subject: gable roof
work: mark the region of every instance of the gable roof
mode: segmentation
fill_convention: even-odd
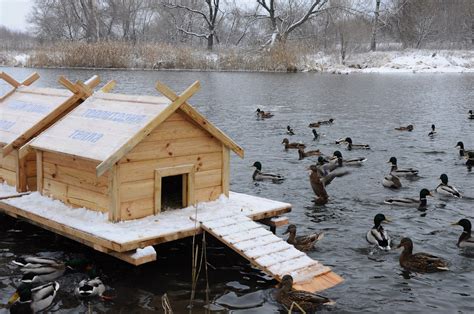
[[[166,97],[113,94],[98,92],[93,95],[55,124],[29,143],[31,147],[42,150],[68,154],[100,162],[96,170],[97,176],[101,175],[130,151],[160,124],[170,116],[179,108],[222,143],[243,157],[243,149],[234,142],[226,135],[208,121],[192,107],[184,103],[201,86],[196,82],[179,96],[174,95],[174,99],[170,100]],[[173,92],[162,84],[158,82],[157,87],[160,91],[166,89],[168,97]]]
[[[54,121],[62,114],[68,110],[81,98],[86,96],[83,88],[70,82],[66,78],[61,78],[60,82],[66,82],[75,88],[74,92],[67,90],[48,88],[36,88],[27,86],[40,77],[35,73],[21,83],[18,82],[2,71],[0,77],[13,86],[12,90],[0,100],[0,145],[2,145],[2,152],[4,156],[9,154],[14,148],[19,148],[26,143],[34,136]],[[99,77],[95,76],[88,83],[87,88],[95,86],[100,82]]]

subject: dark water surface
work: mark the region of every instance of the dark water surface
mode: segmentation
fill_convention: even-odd
[[[335,306],[323,310],[334,312],[405,312],[448,313],[474,311],[474,253],[460,250],[454,245],[462,230],[449,224],[466,216],[474,222],[473,199],[444,200],[437,197],[428,199],[429,209],[424,214],[414,209],[384,205],[383,200],[388,197],[405,196],[417,197],[421,188],[435,189],[441,173],[447,173],[451,182],[468,196],[474,197],[474,172],[468,172],[454,147],[458,141],[463,141],[467,149],[474,149],[474,120],[467,120],[467,111],[474,108],[474,75],[460,74],[358,74],[343,76],[297,73],[292,74],[61,70],[38,70],[41,76],[38,86],[57,87],[56,79],[61,73],[73,80],[86,78],[94,73],[100,74],[103,80],[116,79],[118,83],[115,92],[156,95],[153,85],[159,79],[178,91],[182,91],[195,80],[200,80],[203,88],[189,101],[213,122],[244,147],[246,156],[244,160],[232,155],[231,173],[231,190],[293,203],[293,211],[288,215],[300,232],[325,231],[325,237],[309,255],[329,266],[344,278],[345,282],[322,293],[338,302]],[[50,233],[2,215],[0,225],[0,303],[4,304],[14,290],[21,273],[9,263],[16,255],[39,254],[61,258],[86,256],[94,260],[108,288],[107,294],[117,296],[113,301],[84,303],[72,296],[73,287],[85,275],[79,274],[66,275],[59,280],[62,287],[51,311],[65,313],[88,312],[134,313],[161,312],[161,296],[166,292],[176,313],[186,312],[190,294],[191,272],[191,240],[180,241],[156,247],[159,261],[136,268]],[[222,313],[276,313],[282,310],[272,297],[275,282],[216,241],[209,239],[208,254],[211,309]],[[296,133],[290,140],[302,141],[328,154],[339,148],[346,157],[367,156],[367,162],[348,176],[337,179],[327,188],[332,200],[324,207],[314,207],[311,201],[314,195],[309,184],[307,168],[315,159],[298,160],[296,150],[285,152],[281,144],[288,123],[294,128]],[[425,251],[441,256],[450,262],[450,271],[436,274],[418,274],[403,272],[398,263],[399,249],[387,253],[373,252],[365,240],[365,233],[372,227],[374,215],[380,212],[391,217],[394,221],[386,227],[396,243],[405,235],[413,239],[416,251]],[[389,169],[386,160],[396,155],[400,167],[417,167],[420,171],[420,180],[402,182],[405,186],[397,192],[382,188],[381,181]],[[252,183],[250,164],[257,160],[262,162],[264,170],[281,173],[288,179],[281,184]],[[371,144],[371,151],[349,151],[332,143],[338,138],[350,135],[355,142]],[[332,117],[336,120],[333,126],[319,128],[326,136],[314,143],[307,123]],[[201,275],[193,313],[205,312],[205,278]],[[274,112],[276,117],[265,121],[257,121],[254,114],[257,107]],[[28,76],[30,69],[3,68],[18,78]],[[397,132],[392,128],[412,123],[416,128],[412,133]],[[427,135],[432,123],[437,125],[438,135],[432,140]]]

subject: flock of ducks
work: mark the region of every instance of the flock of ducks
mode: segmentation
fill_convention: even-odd
[[[51,305],[60,287],[59,283],[55,280],[69,272],[84,269],[91,278],[82,280],[77,286],[74,291],[75,295],[80,298],[84,298],[97,297],[106,298],[103,294],[105,291],[105,286],[99,278],[94,276],[95,271],[92,265],[83,260],[60,261],[52,258],[28,256],[28,257],[17,259],[11,262],[18,266],[23,276],[17,289],[8,302],[11,313],[34,313],[42,311]]]
[[[328,203],[329,197],[325,187],[331,183],[336,177],[340,177],[351,173],[344,167],[351,166],[360,166],[367,159],[364,157],[344,159],[341,152],[337,150],[330,156],[326,156],[318,150],[305,151],[307,145],[291,141],[285,137],[282,142],[285,150],[298,149],[299,160],[313,156],[319,157],[317,163],[309,167],[310,173],[309,180],[312,188],[317,197],[312,201],[319,206]],[[430,273],[449,270],[447,261],[431,254],[421,252],[413,253],[413,241],[409,238],[403,238],[396,248],[404,248],[399,259],[400,266],[410,271]],[[301,305],[303,310],[308,311],[315,310],[319,305],[333,302],[328,299],[311,293],[299,291],[293,291],[291,287],[293,279],[290,275],[285,275],[276,296],[278,301],[288,308],[294,303]],[[382,225],[391,221],[383,214],[379,213],[374,218],[374,225],[366,234],[366,241],[382,250],[391,250],[391,238]],[[419,170],[412,168],[398,168],[397,157],[392,157],[386,162],[391,165],[390,172],[382,179],[382,185],[387,188],[398,189],[402,187],[401,178],[409,179],[418,176]],[[289,234],[287,241],[301,251],[310,251],[323,236],[322,232],[301,236],[296,236],[296,226],[291,224],[283,234]],[[390,198],[385,200],[385,204],[408,206],[414,206],[421,210],[426,210],[428,196],[433,196],[429,189],[420,189],[419,198]],[[453,224],[462,227],[463,231],[456,244],[461,248],[474,248],[474,239],[471,235],[471,223],[468,219],[464,218]],[[454,186],[450,185],[446,174],[440,174],[440,184],[433,190],[441,196],[459,198],[461,194]],[[268,180],[274,183],[282,182],[285,178],[281,175],[262,171],[262,163],[258,161],[253,164],[255,170],[252,177],[254,181],[263,181]],[[474,163],[474,152],[465,150],[463,142],[458,142],[455,147],[459,149],[459,156],[467,159],[466,166],[471,167]],[[347,150],[364,149],[371,149],[368,144],[354,144],[349,136],[335,141],[336,144],[347,144]],[[313,134],[313,140],[318,140],[320,136],[315,128],[325,125],[330,125],[334,123],[333,119],[308,124]],[[259,120],[271,118],[273,114],[257,109],[257,116]],[[395,130],[412,132],[415,126],[411,125],[397,127]],[[428,136],[434,138],[437,133],[434,123]],[[287,134],[291,136],[296,134],[291,126],[287,126]],[[474,119],[474,115],[471,109],[468,114],[468,119]]]

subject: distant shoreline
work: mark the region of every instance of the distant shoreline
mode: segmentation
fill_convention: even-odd
[[[111,47],[104,51],[101,47],[87,47],[89,51],[81,52],[83,47],[58,49],[53,51],[37,50],[26,52],[0,51],[0,66],[59,69],[156,71],[175,71],[260,73],[311,72],[337,74],[370,73],[474,73],[474,50],[460,50],[410,49],[398,51],[381,51],[349,54],[343,65],[338,55],[319,52],[312,54],[285,51],[285,57],[262,53],[226,51],[216,53],[185,48],[142,47],[139,51],[133,51],[127,46],[120,46],[122,50]]]

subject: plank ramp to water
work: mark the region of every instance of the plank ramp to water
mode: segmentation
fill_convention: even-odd
[[[280,281],[284,275],[290,274],[294,280],[294,288],[298,290],[303,290],[313,292],[321,291],[332,287],[343,281],[341,277],[335,273],[328,267],[311,258],[305,254],[264,228],[260,225],[242,214],[230,212],[222,215],[216,215],[206,214],[190,218],[198,221],[203,229],[208,232],[252,263],[253,265]]]

